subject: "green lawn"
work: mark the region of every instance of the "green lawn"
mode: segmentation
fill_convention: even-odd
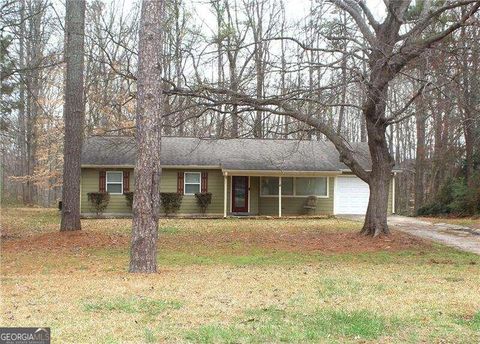
[[[50,326],[54,343],[153,343],[157,342],[186,343],[276,343],[281,342],[310,343],[419,343],[479,343],[480,336],[480,257],[396,233],[387,238],[370,239],[356,235],[361,224],[336,219],[234,220],[161,220],[159,246],[159,273],[152,275],[127,274],[130,220],[83,220],[83,231],[74,233],[58,233],[58,212],[50,209],[6,208],[2,210],[1,305],[1,326]]]

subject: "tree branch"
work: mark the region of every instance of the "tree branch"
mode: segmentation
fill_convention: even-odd
[[[349,0],[328,0],[341,9],[349,13],[354,20],[357,25],[363,36],[369,43],[372,47],[376,47],[378,42],[375,36],[362,16],[360,11],[361,9],[353,2]]]
[[[242,93],[223,88],[217,88],[203,85],[195,90],[189,89],[177,88],[163,91],[167,94],[175,94],[206,99],[213,99],[207,95],[210,93],[224,95],[228,96],[228,99],[222,101],[224,105],[232,104],[242,106],[250,106],[256,110],[273,113],[279,115],[288,116],[296,119],[311,126],[327,137],[334,145],[340,153],[340,160],[344,163],[360,178],[366,182],[369,180],[369,173],[361,165],[354,156],[354,152],[351,146],[342,136],[338,134],[330,127],[319,119],[290,106],[287,102],[290,101],[277,96],[263,99],[254,98]],[[219,100],[215,100],[217,105]]]

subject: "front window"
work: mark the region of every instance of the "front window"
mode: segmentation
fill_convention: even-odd
[[[187,195],[193,195],[196,193],[200,193],[201,185],[201,173],[199,172],[185,172],[184,175],[184,194]]]
[[[303,197],[311,196],[328,197],[328,177],[282,177],[282,196]],[[261,196],[278,196],[278,185],[279,181],[278,177],[261,177],[261,187],[260,185]]]
[[[327,177],[313,177],[309,178],[295,178],[295,190],[297,196],[312,196],[310,195],[319,196],[324,196],[324,197],[328,195],[327,190]]]
[[[279,178],[277,177],[261,177],[261,195],[266,196],[278,196]],[[285,196],[293,195],[293,177],[282,177],[282,195]]]
[[[106,191],[111,194],[122,194],[123,192],[123,172],[121,171],[107,171],[106,174]]]

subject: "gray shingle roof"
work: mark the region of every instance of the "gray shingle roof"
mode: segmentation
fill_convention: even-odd
[[[349,168],[339,161],[339,154],[331,143],[322,141],[257,139],[205,139],[182,137],[163,137],[162,142],[161,162],[163,166],[216,166],[228,170],[270,170],[293,171],[337,171]],[[90,137],[84,143],[82,154],[82,165],[111,166],[127,166],[135,164],[135,139],[131,137],[107,136],[109,137]],[[352,148],[364,167],[369,170],[370,162],[367,143],[353,143]]]

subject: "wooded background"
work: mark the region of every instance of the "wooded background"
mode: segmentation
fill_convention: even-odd
[[[200,3],[188,0],[168,0],[163,50],[163,74],[165,98],[164,135],[228,138],[243,137],[302,140],[326,140],[324,136],[301,121],[236,100],[232,93],[248,94],[258,99],[280,99],[331,126],[349,142],[366,141],[366,130],[362,110],[368,45],[358,25],[346,11],[326,1],[238,0],[212,0]],[[479,144],[480,124],[480,25],[478,12],[463,26],[425,51],[394,79],[387,98],[387,114],[393,118],[387,132],[390,150],[397,166],[404,170],[398,176],[396,195],[397,212],[412,214],[423,206],[426,213],[456,211],[471,214],[480,210]],[[0,4],[1,119],[0,124],[2,163],[2,202],[53,206],[61,197],[64,123],[62,114],[64,79],[64,4],[49,0],[2,0]],[[133,135],[135,124],[139,6],[138,2],[93,0],[87,3],[86,18],[84,94],[86,107],[84,135]],[[428,37],[442,31],[465,14],[467,7],[453,6],[449,11],[442,12],[422,35]],[[430,2],[417,1],[408,8],[406,26],[414,27],[430,8]],[[378,18],[384,16],[383,3],[370,15]]]

